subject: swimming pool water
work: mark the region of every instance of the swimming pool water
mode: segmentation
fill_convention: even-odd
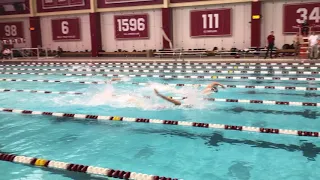
[[[320,179],[320,172],[316,170],[320,167],[320,139],[316,138],[231,131],[151,124],[146,124],[123,122],[104,122],[32,115],[25,115],[0,112],[0,136],[0,151],[16,154],[75,163],[119,169],[157,175],[175,177],[187,180],[220,180],[238,179],[243,180],[306,179]],[[24,92],[0,92],[0,107],[7,108],[74,113],[148,118],[239,125],[312,131],[319,131],[320,126],[317,122],[320,118],[319,107],[303,107],[272,105],[202,101],[201,88],[189,87],[169,87],[162,83],[209,84],[210,80],[184,79],[132,78],[127,82],[122,82],[111,85],[103,84],[54,83],[34,82],[14,82],[0,81],[0,89],[19,89],[84,92],[84,95],[41,94]],[[284,101],[317,102],[320,95],[319,91],[304,91],[261,89],[250,89],[228,88],[210,96],[215,98],[271,100]],[[0,161],[1,176],[5,179],[102,179],[104,178],[69,172],[42,169]],[[319,87],[318,82],[294,81],[274,81],[222,80],[216,79],[224,84],[242,85]],[[103,81],[110,78],[102,77],[92,77],[49,75],[45,76],[29,75],[9,75],[1,74],[0,78],[25,79]],[[153,88],[157,88],[161,93],[171,96],[183,96],[194,97],[189,103],[193,104],[194,108],[175,107],[154,96]],[[154,82],[149,86],[131,85],[132,82]],[[139,103],[128,103],[129,97],[135,97],[139,99]],[[150,99],[142,98],[151,95]],[[118,95],[113,97],[110,93]]]

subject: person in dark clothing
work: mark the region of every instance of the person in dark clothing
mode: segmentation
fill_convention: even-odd
[[[57,53],[56,57],[61,57],[63,50],[60,46],[58,46]]]
[[[306,19],[305,21],[302,25],[302,33],[304,36],[308,36],[309,32],[309,25]]]
[[[270,50],[270,57],[272,60],[272,52],[275,42],[274,44],[275,40],[274,31],[271,31],[271,34],[267,37],[268,45],[266,55],[265,54],[265,59],[266,59],[269,53]]]

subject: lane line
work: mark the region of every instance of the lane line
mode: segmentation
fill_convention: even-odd
[[[235,70],[240,69],[250,69],[263,70],[272,69],[279,70],[277,69],[290,70],[319,70],[320,68],[320,67],[314,66],[236,66],[238,65],[230,66],[213,66],[209,65],[193,66],[189,66],[161,65],[112,65],[107,65],[103,66],[97,65],[99,66],[92,65],[87,67],[93,68],[91,67],[99,68],[140,68],[144,69],[147,68],[151,69],[155,69],[159,68],[163,69],[231,69]],[[43,66],[44,65],[0,65],[0,66],[5,67],[24,67],[22,66],[31,67],[74,67],[74,65],[49,65],[51,64]]]
[[[232,99],[214,98],[203,98],[204,100],[220,102],[240,103],[260,104],[277,105],[299,106],[320,106],[320,103],[304,102],[294,102],[284,101],[264,100],[260,100],[240,99]],[[32,93],[51,94],[68,94],[79,95],[83,95],[86,93],[75,92],[71,91],[61,92],[50,91],[32,90],[18,90],[4,89],[0,89],[0,92],[28,92]],[[183,100],[189,98],[187,97],[170,97],[170,98],[178,100]],[[143,96],[146,98],[153,98],[150,96]],[[118,96],[116,95],[115,95],[113,96]]]
[[[0,68],[0,70],[9,70],[30,71],[59,71],[80,72],[117,72],[132,73],[130,72],[137,73],[191,73],[204,74],[208,73],[227,74],[253,74],[272,75],[276,74],[295,75],[316,75],[320,74],[320,72],[316,71],[265,71],[257,70],[253,71],[241,70],[166,70],[158,69],[154,70],[146,69],[65,69],[47,69],[27,68]],[[14,73],[12,72],[6,72],[9,73]]]
[[[4,153],[0,152],[0,160],[14,163],[30,165],[34,166],[38,168],[57,169],[68,171],[71,171],[77,173],[82,173],[91,174],[109,177],[121,179],[148,180],[179,180],[175,178],[161,177],[155,175],[141,174],[141,173],[125,171],[121,170],[117,170],[109,168],[105,168],[93,166],[89,166],[80,164],[68,163],[59,161],[42,159],[43,158],[30,157]]]
[[[143,63],[139,62],[101,62],[84,63],[68,62],[69,63],[63,62],[53,62],[49,63],[43,62],[36,62],[38,63],[32,62],[21,62],[21,64],[60,64],[65,65],[69,64],[70,65],[74,64],[79,65],[85,65],[89,64],[102,65],[114,64],[123,65],[155,65],[159,64],[164,65],[206,65],[273,65],[271,66],[280,65],[292,65],[296,66],[301,65],[306,66],[313,65],[320,66],[320,63],[224,63],[204,62],[197,62],[187,63],[189,62],[183,63],[176,63],[178,62],[170,63],[163,63],[147,62]]]
[[[231,88],[236,88],[255,89],[267,89],[286,90],[306,91],[320,91],[320,88],[316,87],[305,87],[285,86],[261,86],[241,85],[225,85],[226,87]],[[84,81],[66,80],[68,81],[62,80],[44,80],[38,79],[40,80],[32,79],[13,79],[7,78],[9,79],[0,79],[0,81],[6,81],[11,82],[9,81],[16,82],[36,82],[55,83],[71,83],[90,84],[107,84],[110,82],[102,81]],[[182,86],[193,87],[205,87],[208,85],[206,84],[179,84],[167,83],[163,83],[163,85],[174,86],[178,86],[178,87]],[[127,82],[123,84],[131,84],[143,86],[150,85],[154,85],[151,83],[141,83],[135,82],[129,83]]]
[[[28,114],[40,116],[42,115],[47,116],[64,117],[69,118],[88,119],[100,121],[122,121],[126,122],[147,123],[157,124],[172,125],[183,126],[196,127],[216,129],[223,130],[235,130],[241,132],[252,132],[263,133],[278,134],[282,134],[300,136],[319,137],[319,132],[314,132],[302,130],[290,130],[286,129],[268,128],[245,126],[241,126],[221,124],[216,124],[196,122],[177,121],[171,120],[152,119],[144,118],[134,118],[130,117],[110,116],[92,115],[82,114],[68,113],[52,112],[46,112],[38,111],[24,110],[5,108],[0,108],[0,111],[12,113],[24,114]]]
[[[291,81],[320,81],[320,78],[308,77],[274,77],[254,76],[202,76],[190,75],[192,76],[184,75],[170,75],[150,74],[130,74],[126,75],[122,74],[88,74],[83,74],[61,73],[63,74],[55,73],[35,73],[5,72],[1,72],[0,74],[21,75],[26,75],[30,74],[31,75],[52,75],[73,76],[91,76],[112,77],[146,77],[162,78],[167,79],[165,78],[182,79],[235,79],[240,80],[238,79],[247,80],[270,80]]]

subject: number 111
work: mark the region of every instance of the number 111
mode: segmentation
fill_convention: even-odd
[[[219,14],[204,14],[202,15],[203,23],[203,29],[208,29],[206,28],[212,29],[213,27],[213,16],[214,18],[214,23],[215,21],[214,28],[217,29],[219,28]],[[209,18],[209,27],[207,27],[207,22]]]

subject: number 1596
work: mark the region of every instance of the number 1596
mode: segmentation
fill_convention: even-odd
[[[117,19],[117,23],[118,29],[119,32],[124,31],[124,32],[133,31],[144,31],[146,27],[145,23],[145,19],[143,18],[132,18],[130,19]]]

